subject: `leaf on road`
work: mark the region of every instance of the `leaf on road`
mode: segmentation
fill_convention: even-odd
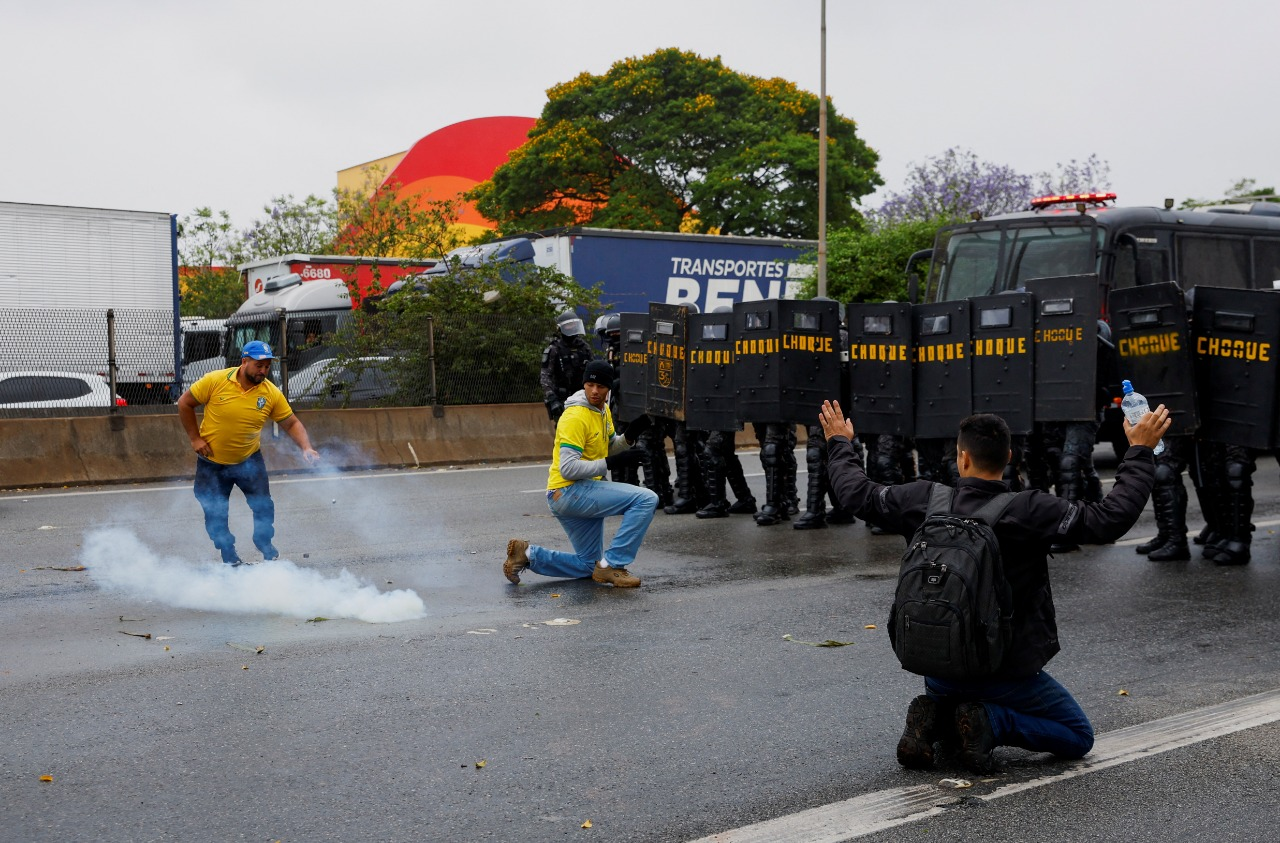
[[[553,593],[549,595],[552,598],[560,598],[562,594],[558,593]]]
[[[840,647],[852,645],[855,642],[845,642],[829,639],[819,642],[805,641],[796,639],[789,634],[784,634],[783,639],[794,643],[798,643],[818,647]]]
[[[1129,696],[1129,692],[1128,691],[1124,689],[1120,689],[1118,692],[1118,696]]]
[[[34,570],[43,570],[66,571],[75,572],[88,570],[85,566],[81,565],[79,566],[38,566],[31,569]]]
[[[593,827],[592,820],[588,819],[582,823],[581,828],[588,829]]]
[[[871,630],[877,629],[877,625],[875,624],[868,624],[864,626],[864,629]]]
[[[306,620],[307,623],[315,623],[324,622],[329,620],[329,618],[321,616],[319,616]]]
[[[53,782],[54,780],[53,776],[49,775],[43,775],[38,779],[42,782]]]
[[[486,760],[480,760],[475,763],[476,769],[482,769],[486,766],[487,762]]]

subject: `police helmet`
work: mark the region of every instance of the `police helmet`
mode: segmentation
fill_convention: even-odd
[[[701,312],[700,309],[696,303],[688,302],[684,304],[687,307],[690,314],[698,314]]]
[[[594,325],[594,330],[597,335],[602,338],[605,336],[607,329],[608,314],[604,314],[598,317]]]
[[[620,334],[620,315],[616,313],[612,313],[607,315],[604,331],[605,334]]]
[[[712,314],[732,313],[733,308],[728,305],[721,305],[712,310]]]
[[[556,321],[559,332],[565,337],[581,336],[585,335],[585,328],[582,320],[575,311],[570,310],[564,312],[557,316]]]

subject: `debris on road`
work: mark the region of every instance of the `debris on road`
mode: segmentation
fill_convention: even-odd
[[[227,642],[227,646],[240,650],[256,654],[262,654],[266,649],[264,645],[258,645],[252,646],[234,642]]]
[[[545,625],[558,626],[576,625],[580,623],[581,620],[565,618],[557,618],[544,622]]]
[[[131,632],[123,630],[117,630],[122,634],[128,635],[130,636],[143,638],[148,640],[152,638],[152,635],[149,633],[141,633]]]
[[[49,783],[54,781],[53,776],[49,775],[41,775],[39,779],[42,783],[43,782]]]
[[[956,789],[961,789],[968,788],[973,786],[972,782],[964,779],[947,778],[939,781],[939,785]]]
[[[78,566],[37,566],[30,569],[31,570],[47,570],[60,571],[76,572],[88,570],[85,566],[80,565]]]
[[[306,623],[317,623],[324,622],[329,620],[329,618],[321,616],[317,616],[306,620]]]
[[[585,829],[589,829],[593,827],[592,821],[589,818],[582,823],[580,827]]]
[[[818,647],[840,647],[852,645],[855,642],[845,642],[828,639],[821,642],[802,641],[794,638],[789,634],[785,634],[782,640]]]

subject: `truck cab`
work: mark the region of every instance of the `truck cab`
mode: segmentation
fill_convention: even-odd
[[[304,282],[296,272],[264,280],[262,291],[249,298],[226,322],[224,349],[226,365],[239,365],[241,348],[249,341],[258,340],[269,343],[285,361],[289,370],[297,371],[319,360],[334,356],[336,351],[332,343],[333,334],[352,318],[351,299],[346,283],[341,279],[324,279]],[[279,361],[273,365],[272,379],[279,383]]]

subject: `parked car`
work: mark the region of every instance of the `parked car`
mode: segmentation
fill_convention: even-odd
[[[50,408],[69,407],[97,407],[126,406],[127,401],[117,395],[113,398],[107,381],[99,375],[59,371],[17,371],[0,373],[0,409]]]
[[[362,357],[348,360],[326,359],[311,364],[289,376],[289,401],[299,406],[330,407],[353,404],[365,405],[392,395],[396,388],[383,367],[391,359],[387,357]]]

